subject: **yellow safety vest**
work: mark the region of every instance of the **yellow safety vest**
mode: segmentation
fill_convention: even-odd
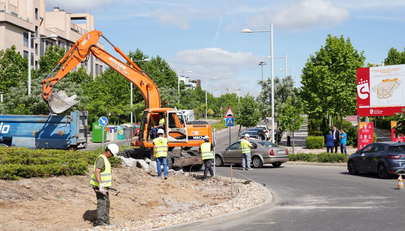
[[[112,178],[111,165],[108,159],[105,155],[101,154],[96,160],[94,164],[94,172],[96,169],[96,163],[99,158],[103,158],[105,166],[105,167],[104,171],[100,173],[101,177],[101,186],[104,187],[111,187],[112,185]],[[96,178],[95,173],[93,173],[90,180],[90,184],[93,186],[99,187],[100,185]]]
[[[155,158],[163,157],[167,157],[168,153],[168,147],[167,142],[168,142],[166,138],[160,137],[153,139],[154,147],[154,154]]]
[[[164,126],[165,122],[165,119],[163,118],[162,117],[159,121],[159,126]]]
[[[209,142],[204,142],[206,143],[202,143],[200,147],[201,151],[201,156],[202,160],[210,159],[214,159],[214,155],[212,151],[211,150],[211,143]]]
[[[250,142],[244,139],[242,139],[241,141],[240,139],[240,144],[241,150],[243,154],[250,154],[251,152],[251,147],[250,149],[251,145]]]

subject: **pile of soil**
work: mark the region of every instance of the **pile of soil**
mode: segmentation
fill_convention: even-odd
[[[70,230],[91,228],[95,216],[96,202],[95,193],[89,185],[89,176],[74,176],[68,177],[34,178],[15,181],[0,181],[1,188],[0,193],[0,230]],[[171,174],[167,180],[152,176],[137,168],[118,168],[113,170],[113,187],[121,192],[116,196],[114,192],[110,193],[111,204],[110,217],[113,224],[132,222],[188,211],[208,205],[216,205],[230,199],[230,184],[225,181],[214,179],[203,181],[187,174]]]

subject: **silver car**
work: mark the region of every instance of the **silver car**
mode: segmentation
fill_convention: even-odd
[[[278,146],[268,141],[263,141],[250,139],[249,142],[253,145],[252,150],[252,164],[254,168],[259,168],[266,164],[271,164],[275,167],[280,167],[284,163],[288,161],[288,150],[284,148]],[[216,153],[215,160],[216,162],[216,166],[221,166],[227,164],[241,164],[242,158],[242,154],[240,146],[240,141],[237,141],[226,148],[224,152],[220,153]]]

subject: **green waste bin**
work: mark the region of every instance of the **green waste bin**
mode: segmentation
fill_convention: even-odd
[[[117,129],[117,140],[125,140],[124,128],[122,126],[118,126]]]
[[[94,122],[92,125],[92,139],[91,139],[93,143],[100,143],[104,141],[106,141],[106,132],[104,132],[104,138],[102,138],[103,131],[103,127],[98,124],[98,122]]]

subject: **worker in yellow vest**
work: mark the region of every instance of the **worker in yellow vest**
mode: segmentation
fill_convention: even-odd
[[[104,152],[97,158],[94,164],[94,172],[91,177],[90,183],[94,190],[96,194],[97,202],[97,208],[95,226],[104,225],[110,225],[109,216],[110,203],[108,190],[112,185],[112,176],[111,165],[108,159],[109,158],[118,154],[119,150],[119,145],[111,143],[107,145]]]
[[[251,168],[251,150],[252,144],[247,140],[250,138],[249,134],[245,134],[241,140],[240,141],[240,146],[242,153],[242,166],[243,170],[250,170]]]
[[[208,174],[208,170],[210,172],[210,176],[213,177],[214,175],[213,168],[212,168],[214,157],[215,159],[214,154],[211,150],[211,143],[210,143],[208,138],[204,139],[204,141],[205,142],[200,145],[200,149],[201,157],[204,163],[204,179],[206,179]]]
[[[156,160],[157,169],[158,177],[161,177],[162,173],[162,166],[163,164],[164,178],[166,180],[168,176],[168,166],[167,162],[168,150],[168,142],[167,138],[164,137],[164,130],[159,128],[157,132],[158,136],[158,137],[154,139],[153,138],[154,150],[154,157]]]

